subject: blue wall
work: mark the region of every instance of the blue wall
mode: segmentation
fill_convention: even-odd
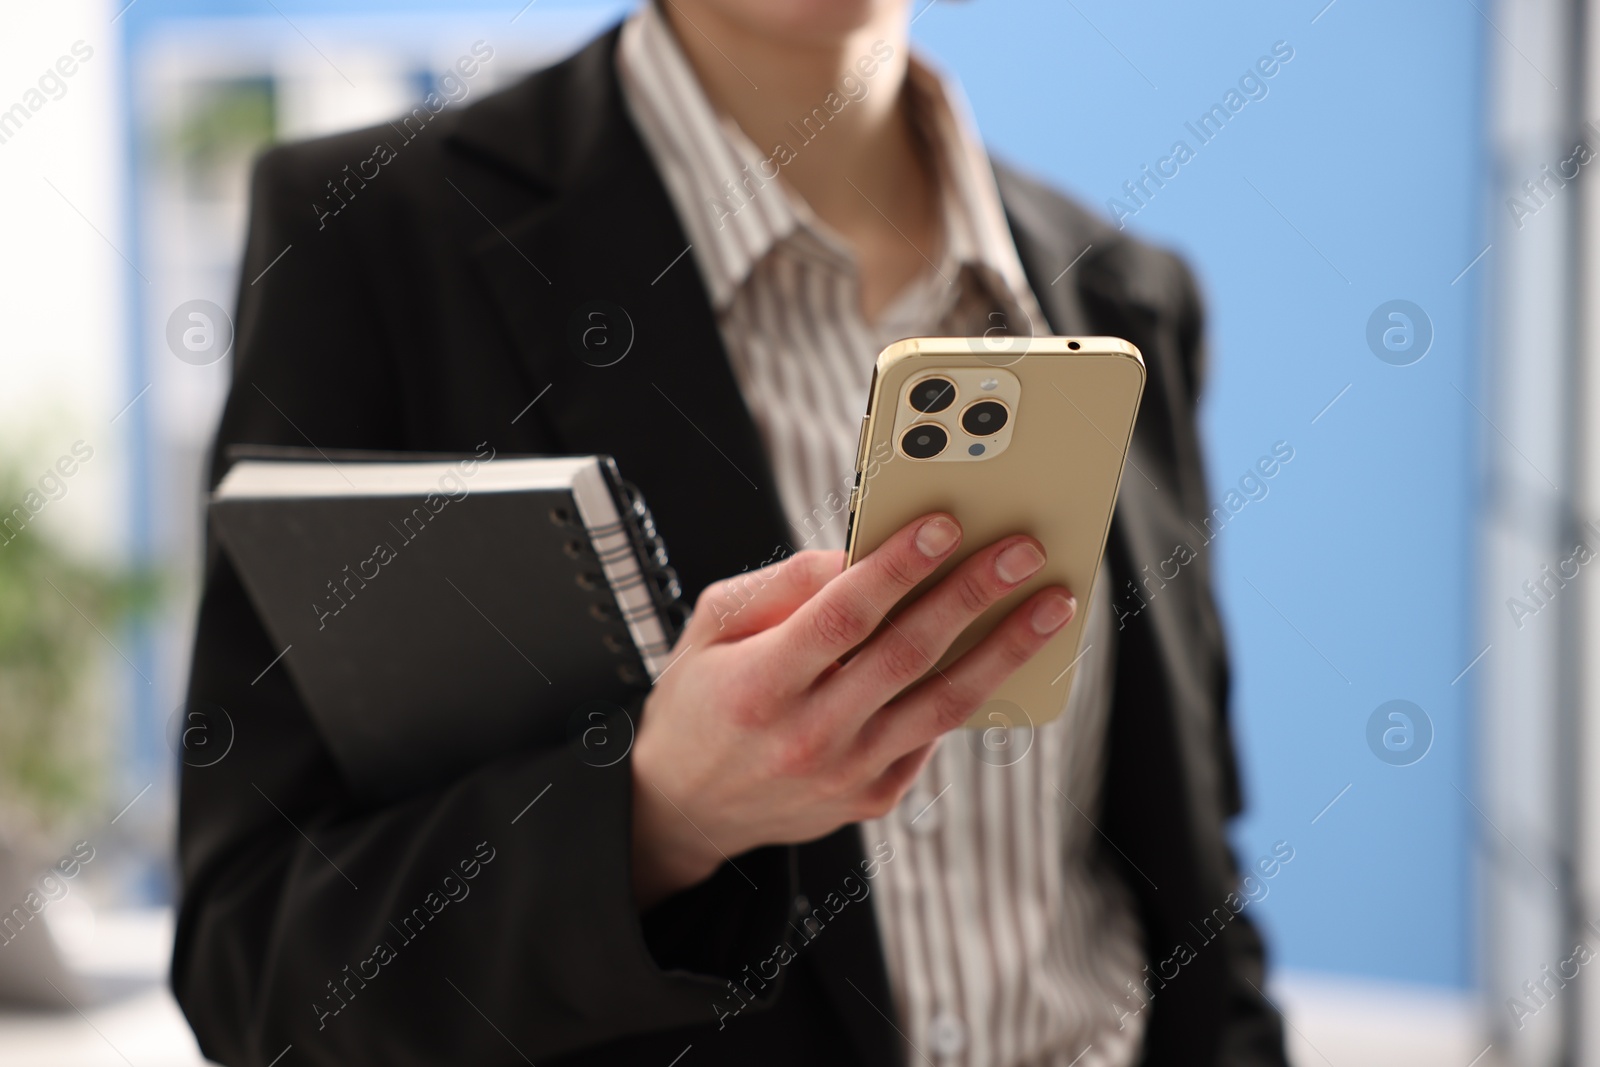
[[[1474,826],[1471,733],[1472,672],[1451,684],[1474,657],[1472,568],[1476,509],[1475,440],[1487,429],[1477,412],[1475,329],[1483,262],[1451,284],[1487,243],[1482,214],[1485,19],[1468,3],[1246,2],[1225,5],[1094,0],[937,4],[914,25],[922,44],[961,75],[988,143],[999,153],[1057,182],[1099,210],[1184,138],[1195,154],[1127,220],[1129,231],[1180,249],[1197,269],[1209,297],[1213,367],[1204,408],[1214,502],[1279,440],[1291,444],[1295,457],[1211,541],[1236,666],[1234,711],[1250,806],[1235,838],[1246,862],[1286,839],[1297,851],[1257,910],[1279,965],[1454,987],[1469,985],[1474,967],[1470,850]],[[1401,297],[1422,306],[1435,328],[1431,352],[1409,367],[1381,362],[1366,343],[1367,319],[1380,304]],[[1374,709],[1393,698],[1420,705],[1435,729],[1431,751],[1409,767],[1383,763],[1369,747],[1365,729]],[[1186,128],[1280,40],[1294,55],[1206,145]]]

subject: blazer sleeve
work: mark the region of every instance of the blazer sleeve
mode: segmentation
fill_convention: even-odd
[[[1229,958],[1224,1020],[1218,1059],[1219,1067],[1287,1067],[1282,1017],[1264,993],[1266,965],[1264,943],[1249,914],[1241,911],[1225,929],[1222,942]],[[1208,367],[1203,301],[1191,269],[1180,260],[1178,264],[1180,299],[1178,333],[1181,363],[1191,403],[1197,407]],[[1226,655],[1217,682],[1216,706],[1220,709],[1214,744],[1222,791],[1221,810],[1233,817],[1243,810],[1243,795],[1228,711],[1230,682]],[[1208,591],[1205,597],[1207,624],[1215,629],[1216,641],[1225,641],[1213,594]],[[1238,882],[1237,858],[1228,856],[1234,882]],[[1198,510],[1202,515],[1207,511],[1203,499]],[[1204,486],[1203,472],[1195,483]]]
[[[522,1064],[636,1033],[711,1021],[737,968],[779,942],[794,889],[789,849],[760,849],[737,860],[762,890],[733,892],[724,872],[641,918],[630,889],[631,760],[591,767],[577,747],[513,752],[443,788],[380,807],[363,805],[349,792],[227,557],[209,546],[186,709],[203,730],[182,747],[178,845],[182,900],[170,982],[206,1056],[225,1064],[267,1065],[292,1045],[296,1062],[333,1065]],[[301,148],[271,151],[257,167],[238,309],[235,377],[215,447],[213,482],[231,443],[404,449],[404,383],[391,365],[384,324],[370,296],[358,229],[316,217],[320,172]],[[673,935],[672,921],[689,916],[705,934],[690,944]]]

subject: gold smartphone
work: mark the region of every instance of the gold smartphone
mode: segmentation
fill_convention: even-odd
[[[907,597],[908,602],[940,579],[968,555],[1007,535],[1027,533],[1044,544],[1048,561],[1041,571],[981,615],[937,662],[940,670],[973,646],[1029,595],[1049,585],[1066,585],[1079,600],[1077,614],[968,721],[968,727],[1044,724],[1065,710],[1084,627],[1106,541],[1145,382],[1145,366],[1136,346],[1113,337],[990,338],[914,338],[893,343],[879,355],[860,437],[847,540],[847,567],[918,516],[938,510],[953,514],[963,526],[962,548]]]

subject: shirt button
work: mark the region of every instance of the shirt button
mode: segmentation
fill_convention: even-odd
[[[966,1028],[962,1020],[955,1015],[947,1012],[941,1012],[933,1017],[929,1025],[927,1037],[931,1049],[936,1055],[949,1056],[957,1054],[965,1047],[967,1038]]]

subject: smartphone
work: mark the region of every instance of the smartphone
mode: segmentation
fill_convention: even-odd
[[[1020,668],[966,724],[970,727],[1042,725],[1065,710],[1114,509],[1145,382],[1141,352],[1129,342],[1114,337],[910,338],[890,345],[878,357],[859,442],[847,540],[847,566],[866,555],[915,518],[935,510],[953,514],[963,527],[962,547],[904,600],[907,604],[972,553],[1005,536],[1023,532],[1040,540],[1048,558],[1042,570],[979,617],[935,665],[941,670],[984,637],[1023,600],[1047,585],[1065,585],[1078,598],[1078,611],[1037,656]]]

